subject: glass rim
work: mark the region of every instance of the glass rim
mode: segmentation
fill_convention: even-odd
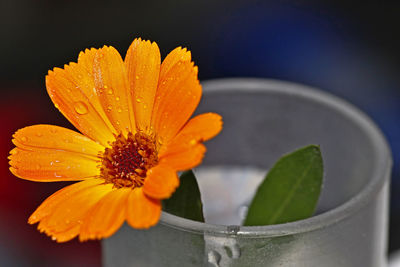
[[[251,93],[258,92],[282,94],[294,96],[306,99],[323,104],[344,115],[364,130],[371,141],[372,146],[378,160],[377,166],[370,175],[371,179],[357,194],[342,204],[334,208],[322,213],[303,220],[281,224],[261,226],[220,225],[198,222],[176,216],[163,211],[161,216],[160,223],[166,226],[179,230],[197,233],[209,233],[215,235],[232,235],[245,236],[248,238],[282,236],[307,232],[326,227],[330,225],[341,221],[366,205],[375,194],[382,188],[384,183],[389,179],[392,163],[390,148],[384,136],[380,130],[370,118],[363,112],[353,105],[344,100],[329,93],[314,88],[309,86],[290,82],[270,79],[256,78],[221,78],[202,82],[204,94],[210,94],[224,92],[242,92]]]

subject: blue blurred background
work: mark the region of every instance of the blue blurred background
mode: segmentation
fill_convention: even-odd
[[[76,241],[58,245],[26,223],[28,217],[44,198],[66,184],[45,184],[23,181],[12,176],[8,171],[7,155],[12,146],[11,135],[17,129],[30,124],[47,123],[73,128],[52,105],[44,87],[44,77],[48,69],[76,60],[78,53],[88,47],[100,47],[105,44],[115,46],[123,56],[131,41],[138,36],[158,42],[163,56],[175,47],[181,45],[189,48],[200,71],[200,80],[223,77],[252,76],[287,80],[306,84],[323,89],[350,101],[370,115],[383,130],[392,148],[394,160],[391,201],[390,236],[390,253],[400,249],[400,95],[399,85],[400,57],[400,2],[396,1],[268,1],[243,0],[201,1],[176,0],[172,1],[98,1],[2,0],[0,4],[0,98],[1,132],[0,147],[2,155],[0,174],[0,262],[2,266],[101,266],[101,254],[99,242],[94,241],[83,243]]]

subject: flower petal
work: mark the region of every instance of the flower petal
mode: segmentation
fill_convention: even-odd
[[[99,99],[94,91],[94,80],[92,72],[88,72],[85,66],[91,63],[85,62],[91,59],[91,52],[86,56],[80,55],[78,63],[70,63],[70,65],[65,65],[64,69],[56,68],[49,72],[46,78],[46,84],[47,90],[54,104],[69,121],[81,132],[93,140],[100,142],[103,146],[107,146],[108,142],[113,140],[113,135],[117,132],[109,121],[99,103]],[[86,64],[81,63],[82,61]]]
[[[143,41],[139,38],[134,40],[128,50],[125,58],[125,62],[133,101],[133,104],[136,121],[137,130],[149,131],[152,112],[157,85],[159,77],[161,57],[159,49],[156,43],[148,41]]]
[[[93,68],[94,82],[97,94],[99,97],[101,104],[113,126],[119,132],[123,132],[126,137],[128,132],[134,132],[135,128],[133,109],[126,69],[123,61],[118,51],[111,47],[105,46],[97,51],[94,60]]]
[[[65,233],[78,226],[80,227],[83,221],[87,215],[89,210],[97,203],[108,193],[112,191],[112,184],[97,184],[80,190],[71,194],[65,194],[63,199],[54,205],[52,212],[41,220],[38,226],[39,230],[56,239],[60,234]]]
[[[74,131],[61,127],[50,125],[33,125],[18,130],[13,136],[14,137],[13,142],[16,146],[25,150],[52,149],[80,153],[95,157],[96,157],[100,151],[104,151],[104,147],[83,135]]]
[[[161,147],[159,154],[161,158],[162,157],[167,154],[176,153],[185,150],[189,149],[194,146],[201,142],[207,141],[217,135],[222,129],[222,117],[215,113],[205,113],[197,116],[189,120],[188,122],[182,129],[171,141],[171,142]]]
[[[100,170],[98,167],[99,162],[95,158],[80,154],[71,152],[52,149],[44,149],[26,150],[19,148],[14,148],[10,153],[10,171],[17,177],[28,180],[41,182],[64,181],[72,181],[81,180],[98,176]]]
[[[109,193],[98,202],[89,212],[83,222],[80,233],[80,240],[83,241],[90,239],[95,239],[106,238],[110,236],[116,232],[121,226],[125,220],[126,216],[125,214],[126,204],[127,197],[128,197],[131,190],[130,188],[123,188],[114,190]]]
[[[163,61],[161,65],[160,74],[160,79],[158,80],[164,80],[170,69],[174,66],[180,62],[190,62],[191,60],[191,53],[189,50],[188,52],[186,48],[177,47],[169,53]]]
[[[176,170],[187,170],[195,167],[200,164],[204,156],[206,149],[203,144],[197,144],[189,149],[181,151],[176,153],[164,155],[160,158],[159,164],[167,165]]]
[[[157,90],[157,96],[154,105],[152,120],[152,124],[154,127],[156,132],[163,143],[166,143],[175,136],[178,132],[188,120],[197,106],[200,100],[202,92],[197,76],[198,68],[194,66],[192,62],[182,62],[180,61],[172,67],[170,69],[159,82]]]
[[[53,213],[54,210],[57,205],[62,202],[66,199],[78,193],[79,191],[87,189],[100,184],[105,181],[101,179],[89,179],[84,181],[78,182],[71,185],[65,187],[59,190],[47,198],[35,211],[29,218],[28,221],[29,224],[34,224]]]
[[[144,185],[143,186],[143,190],[146,195],[156,199],[164,199],[170,197],[175,190],[179,185],[179,179],[177,175],[176,171],[167,165],[158,165],[148,170]]]
[[[160,201],[147,197],[144,193],[142,188],[135,188],[130,192],[127,202],[127,207],[126,214],[128,223],[134,228],[140,229],[147,228],[157,224],[161,214],[161,205]]]
[[[53,240],[59,243],[61,243],[69,241],[74,238],[79,234],[81,226],[79,225],[81,224],[77,224],[67,230],[59,232],[52,232],[51,234],[45,233],[52,237]]]

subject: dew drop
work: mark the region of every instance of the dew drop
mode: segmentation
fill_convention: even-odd
[[[42,133],[38,132],[36,134],[37,137],[42,137],[44,135]]]
[[[58,109],[59,109],[59,105],[58,104],[54,104],[54,106]]]
[[[83,76],[80,74],[78,74],[78,78],[81,79]]]
[[[163,80],[162,85],[165,85],[167,83],[164,81]]]
[[[122,109],[120,108],[118,108],[117,112],[120,113],[122,112]]]
[[[24,142],[28,141],[26,140],[28,139],[24,136],[25,137],[21,137],[21,141]]]
[[[108,106],[107,109],[108,112],[111,112],[112,108],[112,106]]]
[[[138,80],[139,78],[139,76],[137,74],[135,78]]]
[[[147,105],[146,104],[142,107],[145,109],[147,109]]]
[[[197,143],[196,139],[192,139],[190,142],[191,145],[195,145]]]
[[[135,100],[139,103],[141,103],[142,100],[139,98],[138,98]]]
[[[88,113],[88,108],[85,103],[84,103],[80,101],[79,102],[75,102],[74,104],[74,108],[76,112],[80,115],[83,115]]]
[[[116,97],[115,100],[118,101],[121,99],[118,97]]]
[[[109,87],[106,85],[103,86],[105,90],[106,89]]]

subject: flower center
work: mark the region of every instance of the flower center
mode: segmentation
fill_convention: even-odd
[[[101,176],[105,179],[106,183],[113,183],[116,188],[129,187],[141,187],[144,183],[147,170],[156,165],[158,161],[156,145],[154,139],[143,133],[137,133],[134,135],[130,132],[127,137],[127,138],[120,134],[116,136],[116,140],[111,144],[111,148],[106,148],[102,156]]]

